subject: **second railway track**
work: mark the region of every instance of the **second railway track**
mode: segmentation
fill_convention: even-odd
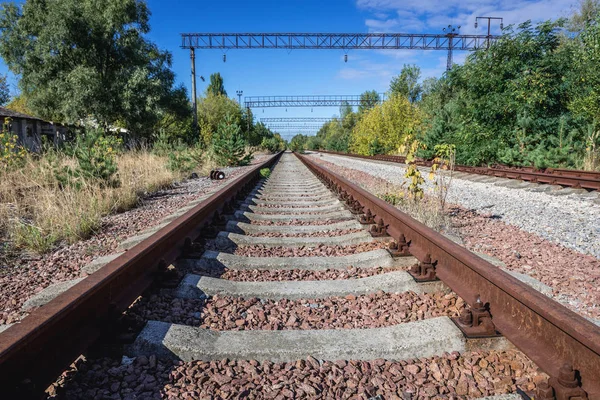
[[[276,160],[266,161],[194,209],[56,299],[37,310],[0,337],[0,381],[9,394],[34,396],[101,333],[113,339],[128,330],[136,335],[122,342],[125,359],[93,358],[63,379],[57,395],[67,398],[365,398],[475,398],[537,387],[536,399],[600,399],[600,329],[354,185],[304,157],[284,153],[267,180],[256,183],[259,169]],[[107,332],[103,324],[121,326]],[[550,375],[549,383],[537,367]],[[148,287],[140,299],[129,305]]]

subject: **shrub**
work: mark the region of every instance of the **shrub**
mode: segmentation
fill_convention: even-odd
[[[275,153],[280,151],[284,149],[285,145],[285,143],[281,140],[275,137],[266,138],[266,137],[262,139],[261,145],[260,147],[270,152],[271,153]]]
[[[264,168],[260,170],[260,176],[265,179],[269,178],[271,173],[271,170],[268,168]]]
[[[18,136],[9,131],[8,126],[10,123],[10,118],[6,118],[1,132],[0,130],[0,168],[6,170],[15,168],[23,164],[23,161],[27,153],[23,147],[17,144],[18,142]]]
[[[72,186],[77,188],[81,188],[84,182],[97,184],[101,187],[118,187],[120,182],[117,176],[118,169],[116,160],[117,152],[123,142],[119,139],[111,136],[105,136],[101,130],[90,130],[78,136],[75,144],[71,150],[77,162],[77,167],[66,166],[61,169],[56,167],[55,172],[56,177],[62,186]]]
[[[239,166],[248,165],[252,158],[252,153],[246,154],[246,143],[241,133],[240,127],[229,113],[220,124],[214,137],[212,146],[217,163],[222,166]]]

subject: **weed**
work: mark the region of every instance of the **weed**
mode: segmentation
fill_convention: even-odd
[[[268,168],[264,168],[260,170],[260,176],[265,179],[269,178],[271,173],[271,170]]]

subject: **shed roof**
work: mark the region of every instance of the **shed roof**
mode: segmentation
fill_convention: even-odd
[[[19,119],[26,119],[44,121],[43,119],[29,115],[22,113],[14,111],[4,107],[0,107],[0,118],[5,118],[7,117]]]

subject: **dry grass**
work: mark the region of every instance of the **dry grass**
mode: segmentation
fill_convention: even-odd
[[[27,157],[24,167],[14,171],[2,173],[0,184],[0,236],[8,241],[13,248],[30,250],[39,253],[47,252],[59,241],[74,242],[88,237],[100,227],[102,217],[109,214],[126,210],[135,206],[142,195],[170,186],[174,181],[181,178],[180,174],[167,169],[167,159],[145,151],[123,153],[117,159],[119,171],[120,188],[103,188],[94,184],[87,183],[78,189],[70,187],[61,188],[53,172],[53,166],[72,165],[76,162],[67,156],[51,154],[45,155],[41,158]]]
[[[439,199],[435,197],[426,196],[422,199],[417,200],[410,198],[405,191],[400,190],[396,192],[388,192],[384,194],[378,194],[379,197],[425,225],[437,231],[441,232],[448,231],[450,226],[450,218],[446,211],[440,207]]]

